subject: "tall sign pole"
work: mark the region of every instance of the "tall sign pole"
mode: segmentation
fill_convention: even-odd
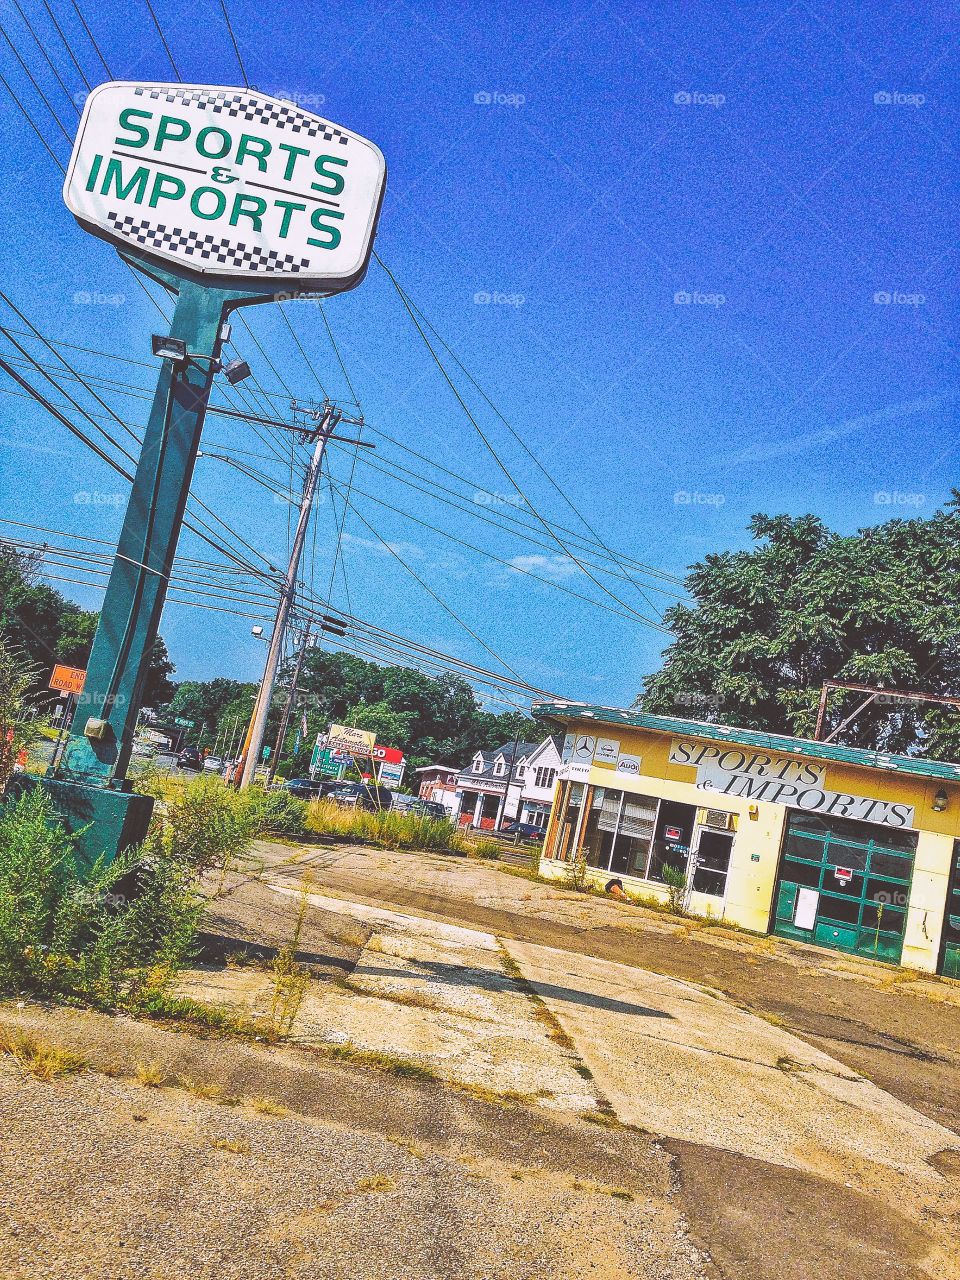
[[[213,380],[219,370],[228,316],[235,307],[314,294],[328,296],[357,286],[367,270],[385,185],[384,158],[374,144],[345,128],[255,91],[208,86],[113,82],[95,88],[86,101],[64,187],[64,201],[83,228],[115,245],[127,261],[177,296],[170,334],[154,336],[154,352],[163,363],[88,666],[84,697],[55,775],[40,780],[20,775],[20,786],[43,785],[86,858],[111,857],[145,837],[153,801],[134,793],[126,775],[150,654],[157,635]]]

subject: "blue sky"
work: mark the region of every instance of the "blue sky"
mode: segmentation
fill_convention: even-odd
[[[386,155],[389,178],[377,250],[544,465],[613,547],[676,575],[707,553],[745,546],[752,512],[813,512],[841,531],[937,509],[956,480],[956,249],[952,248],[956,113],[946,91],[956,67],[946,12],[903,5],[648,6],[522,3],[501,12],[451,4],[311,5],[231,0],[230,13],[251,82],[372,138]],[[357,496],[359,512],[496,652],[533,684],[573,697],[627,704],[659,657],[663,635],[509,571]],[[108,246],[79,230],[62,204],[60,173],[2,88],[0,204],[7,241],[3,287],[44,333],[146,362],[142,368],[69,353],[85,371],[152,384],[148,338],[161,321]],[[375,266],[358,290],[327,303],[327,314],[369,422],[504,498],[513,493],[433,365],[384,274]],[[0,515],[109,541],[119,532],[124,484],[40,409],[7,394],[0,396]],[[404,572],[356,516],[349,517],[343,555],[355,613],[448,652],[491,666],[494,660]],[[161,626],[181,678],[254,677],[264,656],[247,619],[169,604]],[[357,488],[514,561],[583,594],[611,604],[557,549],[541,549],[400,487],[385,475],[358,464]],[[153,3],[184,82],[233,85],[240,75],[217,1]],[[143,0],[79,4],[116,79],[175,79]],[[286,556],[286,508],[221,462],[200,460],[194,490],[271,558]],[[577,520],[463,380],[463,393],[498,452],[545,517],[571,526]],[[272,305],[247,314],[285,384],[305,399],[320,392]],[[70,133],[77,115],[9,0],[1,0],[4,26]],[[315,305],[300,302],[285,309],[328,391],[348,395]],[[70,149],[5,43],[0,68],[62,162]],[[50,2],[91,82],[107,78],[68,0]],[[264,451],[245,424],[208,418],[204,448]],[[84,85],[38,5],[29,15],[68,91]],[[325,593],[334,543],[330,501],[319,512],[313,582]],[[283,388],[242,330],[236,344],[268,391]],[[147,403],[110,397],[141,427]],[[93,589],[57,584],[87,607],[100,603]],[[610,582],[638,610],[650,609],[630,585]],[[334,477],[347,477],[350,452],[333,457]],[[207,558],[207,549],[185,533],[182,551]],[[404,456],[381,441],[383,459]]]

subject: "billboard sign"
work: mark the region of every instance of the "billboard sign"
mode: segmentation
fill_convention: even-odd
[[[247,89],[155,83],[108,82],[95,89],[86,100],[64,186],[64,202],[85,229],[208,282],[241,289],[255,282],[257,292],[292,295],[350,289],[362,279],[368,264],[385,185],[385,159],[373,142],[287,102]]]
[[[331,724],[327,737],[327,746],[335,752],[370,757],[373,751],[375,742],[375,732],[337,724]]]

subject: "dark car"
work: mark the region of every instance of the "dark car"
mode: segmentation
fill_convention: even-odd
[[[177,766],[182,769],[201,770],[201,762],[198,750],[193,747],[187,747],[182,750],[177,757]]]
[[[369,811],[388,810],[391,806],[393,796],[391,791],[384,787],[353,782],[355,783],[340,783],[327,794],[329,799],[345,807],[363,808]]]
[[[415,796],[394,794],[392,806],[395,810],[411,813],[437,821],[450,820],[450,812],[442,804]]]
[[[340,785],[335,779],[317,780],[309,778],[298,778],[288,780],[283,784],[283,788],[299,799],[309,800],[323,797]]]
[[[501,834],[512,836],[518,836],[524,840],[541,841],[545,835],[545,829],[530,823],[515,821],[501,827]]]

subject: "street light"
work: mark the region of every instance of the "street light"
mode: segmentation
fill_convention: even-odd
[[[170,359],[179,364],[185,363],[187,359],[187,348],[184,340],[165,335],[154,334],[151,338],[152,351],[155,356],[166,359]]]
[[[232,386],[251,376],[251,371],[247,362],[241,358],[236,358],[223,367],[222,371]]]

